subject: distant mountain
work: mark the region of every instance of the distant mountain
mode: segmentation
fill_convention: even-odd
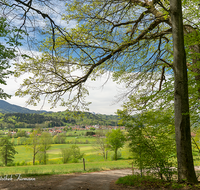
[[[48,111],[40,110],[42,111],[30,110],[30,109],[15,105],[9,103],[3,100],[0,100],[0,113],[39,113],[37,114],[43,113]]]

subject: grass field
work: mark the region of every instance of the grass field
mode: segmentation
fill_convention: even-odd
[[[82,159],[77,163],[72,163],[62,164],[61,155],[61,149],[66,148],[72,146],[72,144],[52,144],[50,149],[48,151],[48,160],[47,165],[32,165],[32,149],[28,146],[23,145],[19,145],[15,146],[16,151],[19,153],[15,155],[14,163],[19,163],[25,166],[18,166],[0,167],[0,172],[1,176],[3,175],[18,174],[28,174],[32,175],[47,174],[61,174],[70,173],[87,172],[105,170],[116,169],[129,168],[131,167],[130,162],[132,161],[128,159],[130,155],[128,148],[126,146],[120,150],[121,154],[121,159],[117,161],[111,161],[111,157],[113,154],[112,150],[109,152],[107,161],[105,161],[99,151],[94,148],[94,144],[95,138],[89,137],[88,140],[91,144],[76,144],[79,146],[81,153],[84,153],[86,171],[83,170],[83,166]],[[73,141],[74,138],[75,137],[66,137]],[[81,137],[80,139],[86,139]],[[25,163],[29,165],[24,165]]]
[[[5,175],[24,174],[59,174],[74,173],[87,172],[96,171],[107,170],[116,169],[131,168],[131,166],[130,161],[126,160],[111,161],[91,162],[87,162],[87,160],[86,159],[85,167],[86,171],[84,171],[83,167],[83,163],[76,163],[62,164],[42,165],[35,165],[25,166],[5,167],[0,167],[0,174],[1,176]]]
[[[95,147],[95,141],[96,141],[95,137],[81,136],[83,132],[74,133],[78,136],[70,136],[75,132],[71,132],[66,138],[67,144],[52,144],[50,149],[48,151],[48,158],[47,165],[41,165],[40,166],[36,158],[36,165],[32,165],[32,150],[30,146],[20,145],[16,145],[15,148],[18,153],[15,156],[14,163],[16,163],[16,166],[0,167],[0,175],[19,174],[28,174],[33,175],[33,174],[37,175],[42,174],[62,174],[69,173],[86,172],[115,169],[131,168],[131,162],[133,162],[132,155],[129,150],[127,143],[123,148],[119,150],[121,157],[116,161],[112,161],[113,151],[108,151],[108,158],[106,162],[100,152]],[[80,149],[81,153],[84,153],[84,157],[86,164],[86,171],[83,170],[83,166],[82,159],[77,163],[71,163],[63,164],[61,156],[61,148],[67,148],[71,147],[75,143]],[[199,166],[200,164],[199,154],[194,156],[194,162],[195,166]],[[14,138],[15,144],[17,144],[17,138]]]
[[[104,160],[101,154],[98,150],[94,149],[94,144],[78,144],[78,145],[80,149],[81,153],[84,153],[84,157],[88,162],[103,161],[105,161]],[[32,162],[32,150],[29,146],[21,145],[17,145],[19,146],[15,146],[16,151],[19,153],[15,155],[14,163],[15,162],[27,162],[31,164]],[[60,163],[61,161],[61,149],[64,148],[68,148],[72,146],[72,144],[52,144],[50,149],[48,151],[48,156],[49,160],[48,163]],[[121,153],[121,158],[124,159],[128,159],[132,156],[131,155],[127,147],[125,146],[123,149],[119,150]],[[114,151],[110,151],[108,154],[108,161],[109,161],[113,160],[111,158],[114,153],[112,152]]]

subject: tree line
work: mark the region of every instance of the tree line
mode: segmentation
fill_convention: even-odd
[[[80,112],[75,113],[69,112],[68,113],[64,112],[59,112],[55,113],[43,113],[39,114],[33,113],[25,113],[27,114],[21,113],[11,113],[1,114],[0,117],[1,121],[0,122],[0,129],[6,129],[27,128],[34,128],[38,126],[39,125],[44,127],[47,128],[63,126],[82,125],[80,126],[95,125],[116,126],[118,125],[118,121],[119,119],[117,115],[107,115],[99,114],[95,115],[91,113],[83,112],[84,113]]]

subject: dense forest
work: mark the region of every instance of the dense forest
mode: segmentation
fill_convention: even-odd
[[[87,112],[74,112],[67,111],[63,112],[57,112],[39,113],[41,114],[33,113],[1,113],[0,116],[0,128],[3,129],[10,128],[8,129],[15,128],[33,128],[37,126],[46,127],[64,126],[83,125],[81,126],[92,125],[116,126],[118,125],[118,121],[119,119],[117,115],[109,115],[95,114]]]

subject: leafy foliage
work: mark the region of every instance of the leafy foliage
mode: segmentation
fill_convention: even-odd
[[[66,142],[66,135],[64,134],[58,134],[54,136],[53,139],[53,143],[56,144],[65,144]]]
[[[84,154],[80,152],[80,148],[77,145],[73,145],[69,148],[65,148],[61,149],[61,154],[63,163],[66,163],[70,161],[74,163],[77,163],[79,159],[83,158],[83,156]]]
[[[35,130],[30,134],[30,138],[28,140],[27,144],[29,144],[29,148],[33,149],[32,150],[33,156],[33,166],[35,163],[36,155],[38,154],[41,148],[40,145],[40,139],[38,135],[38,131],[36,130]]]
[[[123,133],[120,129],[115,129],[117,130],[112,129],[112,131],[107,133],[106,134],[106,142],[108,146],[108,149],[110,149],[114,151],[114,160],[117,160],[118,157],[117,152],[119,148],[122,148],[126,140],[126,139]]]
[[[108,153],[108,149],[109,145],[106,143],[105,134],[104,135],[103,131],[100,130],[97,134],[96,132],[96,142],[94,146],[94,149],[100,151],[100,154],[103,156],[104,160],[107,160]]]
[[[158,11],[155,7],[154,3],[139,1],[133,3],[129,1],[123,1],[119,2],[113,1],[74,1],[66,4],[66,11],[63,15],[63,20],[67,21],[75,20],[77,23],[76,28],[60,30],[58,27],[55,31],[53,40],[49,37],[46,38],[41,46],[42,56],[17,65],[16,66],[16,77],[20,76],[24,73],[29,72],[34,75],[26,79],[16,94],[19,96],[32,95],[28,103],[33,105],[40,101],[40,95],[45,94],[53,106],[61,100],[63,106],[68,106],[70,110],[84,108],[88,105],[84,100],[85,96],[88,95],[86,80],[94,80],[99,76],[108,71],[115,71],[114,78],[119,81],[121,77],[127,73],[136,73],[135,79],[140,78],[146,78],[146,74],[150,71],[154,72],[162,72],[162,63],[165,67],[170,68],[171,54],[164,49],[170,46],[169,41],[171,34],[171,30],[169,18],[169,13],[163,7],[159,5]],[[61,99],[61,96],[69,91],[69,96],[68,100]],[[50,53],[55,50],[54,56]],[[47,30],[45,35],[51,32]],[[134,79],[129,77],[129,80]]]
[[[51,147],[52,139],[51,134],[47,133],[48,132],[43,132],[40,137],[39,140],[39,151],[37,155],[39,162],[45,164],[47,163],[48,157],[47,150]]]
[[[16,38],[17,36],[19,41],[20,40],[22,39],[22,31],[18,30],[17,31],[15,27],[11,27],[8,23],[5,17],[0,16],[0,40],[1,38],[0,47],[0,84],[6,85],[6,78],[7,78],[14,72],[10,70],[10,60],[13,60],[17,55],[15,48],[16,46],[21,45],[18,40],[16,43]],[[10,98],[11,96],[4,92],[4,91],[1,87],[0,89],[0,98],[3,99]]]
[[[142,170],[147,169],[152,172],[152,171],[156,173],[161,179],[171,180],[173,171],[171,167],[176,166],[176,151],[173,118],[171,113],[162,111],[163,112],[157,111],[149,111],[143,114],[139,114],[136,116],[128,116],[121,112],[122,120],[127,128],[128,132],[128,138],[131,151],[133,153],[135,161],[138,167]]]

